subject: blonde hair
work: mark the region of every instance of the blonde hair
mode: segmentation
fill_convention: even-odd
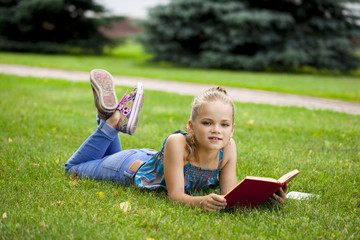
[[[195,98],[192,104],[192,109],[190,119],[193,123],[199,114],[204,103],[219,101],[223,102],[225,104],[229,104],[232,108],[232,121],[234,124],[235,112],[235,108],[234,103],[232,99],[224,88],[219,86],[217,87],[213,87],[208,89],[200,95]],[[187,143],[186,149],[189,153],[186,160],[190,162],[198,160],[197,147],[196,138],[192,132],[188,124],[186,127],[188,134],[186,137]]]

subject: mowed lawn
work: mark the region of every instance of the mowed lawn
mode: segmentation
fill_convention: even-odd
[[[114,75],[122,75],[144,77],[167,80],[198,83],[265,90],[337,99],[351,101],[360,102],[360,69],[351,73],[351,75],[329,74],[305,74],[283,73],[259,72],[234,71],[199,69],[191,69],[166,63],[156,63],[149,61],[150,56],[143,51],[142,46],[130,41],[111,51],[106,56],[81,56],[29,54],[0,52],[0,63],[16,64],[72,70],[79,70],[87,72],[95,68],[102,68],[107,70]],[[325,71],[318,71],[322,73]]]
[[[327,111],[313,111],[301,108],[236,103],[236,130],[234,136],[237,146],[238,161],[237,166],[238,181],[248,175],[278,178],[289,171],[296,168],[302,171],[290,184],[290,190],[315,194],[320,197],[304,200],[289,200],[282,206],[267,204],[255,209],[239,209],[235,211],[208,212],[174,203],[168,199],[165,192],[140,191],[133,187],[125,188],[115,184],[85,179],[79,180],[65,173],[64,164],[71,155],[96,128],[95,113],[92,92],[89,84],[37,78],[0,75],[1,142],[0,175],[0,239],[359,239],[360,191],[360,116]],[[190,107],[193,97],[146,90],[145,104],[135,136],[120,135],[124,148],[151,148],[159,150],[164,139],[175,130],[184,129],[190,113]],[[126,88],[117,86],[117,95],[122,96]]]

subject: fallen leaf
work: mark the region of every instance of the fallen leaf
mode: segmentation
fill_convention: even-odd
[[[77,182],[79,179],[79,175],[77,172],[73,175],[72,179],[70,176],[70,180],[73,182]]]
[[[5,218],[7,218],[7,215],[5,211],[2,215],[3,220]]]
[[[120,203],[120,209],[124,211],[125,212],[126,212],[131,209],[129,201],[124,202]]]
[[[14,141],[10,138],[8,138],[8,142],[10,143]]]
[[[39,167],[39,164],[35,163],[32,163],[32,166],[37,167]]]

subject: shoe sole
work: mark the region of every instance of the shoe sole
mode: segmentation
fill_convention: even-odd
[[[115,85],[112,77],[110,73],[104,70],[100,69],[95,69],[91,71],[90,76],[90,80],[91,84],[96,92],[99,100],[99,104],[102,110],[106,111],[111,112],[115,110],[117,106],[117,99],[115,89]]]
[[[127,134],[132,135],[135,133],[139,119],[144,102],[144,89],[142,83],[138,83],[137,86],[137,90],[135,98],[133,105],[132,111],[133,111],[130,117],[128,122],[128,126],[126,129]]]

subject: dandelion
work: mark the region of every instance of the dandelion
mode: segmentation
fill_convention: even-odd
[[[101,199],[103,199],[105,197],[103,192],[97,192],[98,197]]]

